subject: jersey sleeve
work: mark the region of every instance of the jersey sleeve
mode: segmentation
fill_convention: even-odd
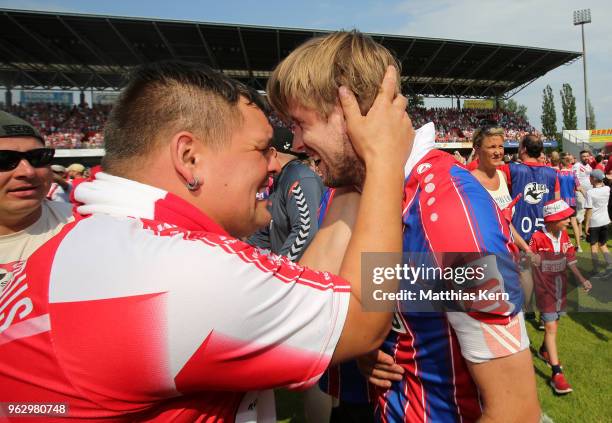
[[[538,242],[539,238],[539,231],[536,231],[532,236],[529,242],[529,246],[532,252],[537,253],[539,252],[539,249],[540,247]]]
[[[290,231],[279,252],[279,254],[287,256],[290,260],[295,261],[299,260],[314,237],[318,229],[318,223],[317,214],[322,195],[322,186],[316,178],[312,177],[306,177],[295,181],[289,188],[288,192],[284,193],[286,200],[287,216],[289,220]]]
[[[515,315],[507,322],[499,323],[494,323],[480,320],[467,313],[451,312],[447,314],[449,323],[454,330],[460,345],[463,357],[468,361],[474,363],[481,363],[515,354],[529,347],[529,341],[522,311]]]
[[[485,268],[484,276],[470,289],[476,294],[476,299],[466,308],[467,312],[447,312],[449,323],[456,333],[464,357],[471,362],[482,362],[516,353],[529,346],[521,309],[523,299],[517,269],[509,239],[510,233],[502,214],[482,185],[465,170],[452,166],[445,172],[440,168],[435,167],[430,171],[435,176],[423,175],[421,196],[419,200],[423,226],[431,251],[446,252],[445,257],[461,257],[456,252],[464,252],[464,266]],[[506,294],[493,298],[480,296],[480,292]],[[442,178],[450,174],[446,183]]]
[[[348,283],[334,275],[304,268],[278,255],[262,255],[257,249],[230,237],[206,233],[173,232],[157,233],[136,228],[129,221],[111,227],[100,224],[105,218],[96,216],[82,221],[59,246],[51,273],[49,298],[55,345],[66,372],[76,385],[91,397],[114,395],[124,398],[166,396],[209,390],[242,391],[258,390],[281,386],[304,387],[314,384],[327,367],[340,336],[347,313],[350,291]],[[79,265],[74,267],[74,259],[85,241],[90,244],[97,239],[97,253],[79,256]]]

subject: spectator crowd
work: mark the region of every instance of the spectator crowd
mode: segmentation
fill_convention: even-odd
[[[22,105],[14,105],[2,108],[7,112],[19,117],[29,122],[41,133],[47,146],[59,149],[86,148],[102,148],[104,144],[103,128],[112,106],[108,105],[96,105],[90,108],[87,104],[81,105],[70,105],[38,103]]]
[[[44,138],[47,146],[60,149],[85,148],[104,148],[104,143],[103,129],[112,107],[111,105],[95,105],[91,108],[86,104],[73,106],[56,104],[36,103],[24,105],[13,105],[2,109],[27,121],[32,123]],[[428,108],[418,108],[410,109],[411,116],[416,127],[420,127],[428,122],[436,122],[436,142],[457,142],[470,141],[475,130],[484,116],[497,122],[505,131],[505,139],[517,141],[529,133],[538,133],[524,117],[509,111],[496,111],[481,109]],[[283,123],[277,122],[279,126]]]

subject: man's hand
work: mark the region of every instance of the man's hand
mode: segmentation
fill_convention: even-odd
[[[392,357],[380,350],[375,350],[368,354],[357,358],[357,362],[359,369],[363,376],[367,377],[368,381],[375,386],[382,388],[390,388],[393,381],[401,381],[403,377],[404,369],[395,363]]]
[[[392,168],[403,167],[411,150],[415,134],[411,121],[406,112],[407,100],[404,96],[395,94],[397,71],[393,66],[389,66],[381,85],[380,91],[367,115],[362,116],[357,100],[351,91],[342,85],[339,90],[340,100],[347,126],[347,133],[356,152],[366,164],[366,169],[374,162],[384,164]]]
[[[590,281],[587,279],[582,283],[583,287],[583,288],[587,293],[592,289],[592,285]]]

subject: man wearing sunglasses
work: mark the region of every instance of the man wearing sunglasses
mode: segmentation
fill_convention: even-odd
[[[52,177],[50,167],[54,154],[54,149],[44,148],[44,142],[41,136],[32,125],[21,119],[0,110],[0,291],[8,283],[12,272],[10,263],[25,259],[60,230],[71,218],[71,205],[48,201],[44,198],[49,190]]]

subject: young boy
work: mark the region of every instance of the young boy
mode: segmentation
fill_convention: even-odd
[[[587,292],[592,288],[591,283],[583,277],[576,265],[575,247],[571,244],[566,228],[574,211],[565,201],[558,199],[547,202],[544,207],[544,218],[545,228],[535,232],[530,241],[530,247],[533,253],[532,262],[534,269],[536,304],[540,311],[545,328],[544,341],[538,352],[538,356],[552,368],[552,375],[550,385],[557,394],[566,394],[572,392],[572,388],[565,378],[559,361],[556,340],[558,321],[565,309],[567,289],[567,279],[566,266],[570,269]]]

